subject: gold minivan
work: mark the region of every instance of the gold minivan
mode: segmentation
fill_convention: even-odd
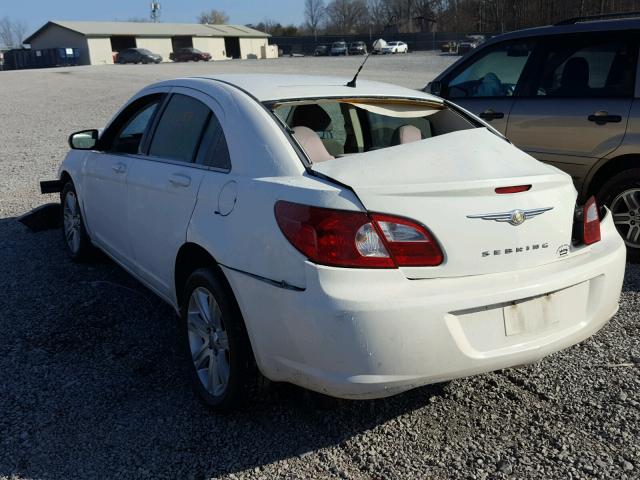
[[[634,18],[620,19],[587,17],[567,20],[555,25],[512,32],[498,36],[486,42],[451,66],[425,87],[425,91],[441,96],[478,115],[520,148],[540,160],[556,166],[572,176],[581,200],[594,195],[613,212],[614,221],[627,246],[630,261],[640,262],[640,83],[638,79],[638,48],[640,36],[640,13]]]

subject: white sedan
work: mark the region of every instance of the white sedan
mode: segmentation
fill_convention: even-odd
[[[608,211],[599,209],[593,199],[576,208],[576,192],[569,176],[526,155],[481,120],[453,105],[426,93],[380,83],[359,81],[355,88],[345,86],[346,80],[328,77],[231,75],[163,81],[141,90],[114,117],[104,131],[90,130],[71,135],[71,149],[48,189],[61,191],[66,248],[74,260],[87,259],[95,245],[177,310],[184,329],[183,346],[195,389],[211,408],[228,409],[235,406],[259,371],[273,381],[290,382],[335,397],[358,399],[384,397],[427,384],[528,363],[583,340],[601,328],[617,310],[625,266],[625,248]]]
[[[385,54],[408,53],[408,45],[405,43],[400,41],[388,42],[387,45],[382,48],[382,52]]]

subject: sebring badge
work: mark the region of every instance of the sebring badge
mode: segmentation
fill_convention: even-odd
[[[507,212],[484,214],[468,215],[467,218],[475,219],[490,220],[498,222],[505,222],[515,226],[521,225],[526,220],[542,214],[554,208],[552,207],[547,207],[545,208],[541,208],[525,210],[520,210],[518,209]]]

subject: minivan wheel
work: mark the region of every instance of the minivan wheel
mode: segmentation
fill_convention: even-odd
[[[85,227],[76,190],[73,183],[69,181],[64,186],[61,194],[63,235],[66,248],[69,255],[73,260],[78,262],[87,260],[90,256],[92,246]]]
[[[627,254],[628,260],[634,263],[640,263],[640,169],[630,169],[622,172],[614,176],[604,184],[597,195],[599,203],[605,205],[611,210],[614,223],[618,231],[627,245]]]
[[[217,411],[227,411],[235,408],[245,400],[251,383],[255,378],[255,372],[252,352],[241,314],[229,287],[225,284],[209,269],[198,269],[188,278],[182,301],[181,315],[187,356],[188,367],[192,384],[200,399],[210,408]]]

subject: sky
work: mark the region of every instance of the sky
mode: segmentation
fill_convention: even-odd
[[[13,20],[25,21],[30,34],[49,20],[95,20],[100,21],[127,20],[133,18],[149,18],[149,0],[25,0],[20,1],[0,0],[0,17],[6,16]],[[160,0],[161,8],[161,21],[195,23],[199,13],[215,8],[226,12],[230,18],[229,23],[236,24],[257,23],[266,19],[272,19],[283,24],[299,24],[303,22],[304,12],[304,0]]]

